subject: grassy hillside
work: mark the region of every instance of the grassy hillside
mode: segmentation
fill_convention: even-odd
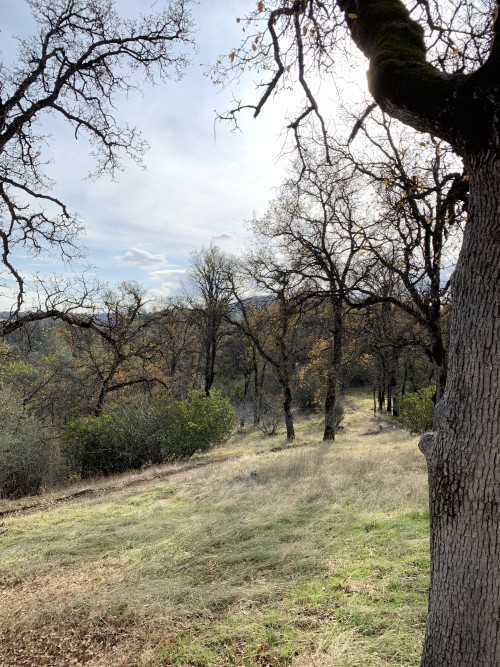
[[[49,494],[33,509],[0,518],[0,659],[1,667],[87,665],[91,667],[224,666],[369,667],[417,665],[426,609],[428,566],[427,501],[424,462],[413,437],[388,423],[382,431],[368,411],[351,404],[345,419],[345,428],[333,445],[323,445],[319,417],[299,422],[296,445],[289,449],[282,437],[267,439],[256,433],[235,436],[225,447],[186,465],[149,471],[142,475],[103,480],[82,490],[82,496],[61,502],[61,492]],[[4,502],[0,510],[14,509],[19,506]]]

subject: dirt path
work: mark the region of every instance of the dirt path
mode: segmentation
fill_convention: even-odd
[[[228,456],[221,456],[206,460],[191,462],[179,468],[169,468],[165,470],[141,476],[140,473],[131,479],[123,480],[119,483],[112,483],[105,486],[85,489],[67,493],[60,496],[41,498],[39,501],[13,509],[9,509],[0,511],[0,519],[9,516],[19,516],[31,514],[48,510],[59,505],[77,502],[82,499],[88,499],[100,497],[159,480],[183,473],[187,471],[212,465],[226,461],[234,457]]]
[[[226,455],[187,463],[181,467],[171,468],[156,472],[143,475],[139,473],[130,479],[123,480],[118,483],[114,482],[108,485],[68,492],[63,495],[51,497],[42,497],[34,503],[20,506],[14,509],[0,510],[0,520],[7,517],[29,515],[34,513],[47,511],[58,506],[78,502],[83,499],[89,499],[101,497],[128,489],[133,488],[170,477],[182,474],[189,471],[241,458],[241,455]],[[306,447],[311,443],[297,444],[276,447],[268,450],[254,452],[254,456],[260,456],[270,452],[278,452],[286,449]],[[0,535],[4,532],[0,523]]]

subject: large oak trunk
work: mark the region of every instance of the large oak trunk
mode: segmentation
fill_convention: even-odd
[[[428,620],[422,667],[499,667],[500,659],[500,433],[500,167],[498,156],[492,152],[469,157],[466,161],[470,178],[470,216],[453,285],[453,310],[447,387],[443,398],[437,406],[437,437],[423,436],[421,447],[426,455],[429,469],[431,536],[431,582]]]

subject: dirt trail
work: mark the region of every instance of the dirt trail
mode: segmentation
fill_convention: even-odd
[[[62,504],[77,502],[82,499],[89,499],[102,496],[132,488],[192,470],[227,461],[234,457],[228,456],[222,456],[204,460],[192,462],[178,468],[171,468],[158,472],[145,474],[141,476],[140,473],[131,479],[123,480],[119,483],[110,483],[109,485],[86,489],[65,493],[64,495],[52,497],[41,497],[39,501],[13,509],[9,509],[0,511],[0,519],[9,516],[20,516],[45,511]]]
[[[192,461],[180,467],[170,468],[157,472],[143,475],[139,473],[131,479],[123,480],[118,483],[114,482],[107,485],[84,489],[72,492],[68,490],[64,495],[51,497],[41,497],[35,502],[12,509],[0,510],[0,519],[12,516],[20,516],[47,511],[60,505],[78,502],[83,499],[89,499],[101,497],[132,488],[148,484],[155,481],[182,474],[189,471],[241,458],[241,455],[227,455],[196,461]],[[302,444],[294,444],[283,447],[277,447],[267,450],[255,452],[255,457],[271,452],[277,452],[282,450],[309,446],[310,442]],[[0,524],[0,535],[4,532],[2,524]]]

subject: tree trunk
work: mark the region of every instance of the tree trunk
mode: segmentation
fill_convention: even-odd
[[[393,412],[392,411],[392,386],[390,381],[387,386],[387,398],[386,411],[389,413]]]
[[[334,312],[333,322],[332,351],[330,366],[328,369],[325,390],[325,422],[323,438],[324,441],[334,441],[336,428],[335,408],[337,400],[338,379],[342,363],[343,323],[342,303],[336,299],[333,304]]]
[[[323,439],[325,441],[334,441],[335,437],[335,414],[336,392],[336,377],[332,377],[328,372],[325,390],[325,415]]]
[[[443,398],[446,386],[446,380],[447,376],[446,369],[446,353],[441,333],[439,329],[432,332],[433,336],[433,340],[431,352],[434,374],[434,378],[436,385],[436,404]]]
[[[500,440],[499,427],[500,405],[500,161],[492,152],[471,156],[466,160],[470,181],[470,211],[462,248],[453,284],[453,304],[447,384],[443,398],[436,407],[438,430],[434,437],[429,434],[422,438],[421,445],[428,462],[431,530],[431,582],[428,619],[422,667],[498,667],[500,663]]]
[[[244,383],[242,399],[240,401],[239,412],[240,410],[239,425],[239,431],[243,432],[245,425],[246,409],[247,405],[247,401],[251,378],[252,369],[250,369],[244,373]]]
[[[384,385],[380,386],[379,385],[378,394],[378,400],[379,412],[382,412],[384,406],[385,400],[385,386]]]
[[[401,396],[404,396],[406,392],[406,385],[408,374],[409,366],[407,357],[406,359],[405,357],[403,376],[401,390]]]
[[[498,667],[500,663],[500,436],[498,427],[500,410],[500,123],[499,115],[500,17],[493,21],[490,53],[483,65],[470,74],[443,74],[427,62],[423,28],[411,19],[408,10],[397,0],[381,3],[368,0],[336,0],[346,14],[354,41],[370,60],[369,87],[375,99],[387,113],[416,129],[444,138],[463,156],[469,180],[469,218],[452,286],[453,305],[446,386],[443,398],[436,406],[437,433],[423,437],[420,444],[428,463],[431,531],[431,581],[428,617],[422,667]]]
[[[253,425],[258,426],[260,422],[262,411],[262,403],[263,385],[265,376],[266,364],[263,364],[262,373],[259,375],[258,363],[254,349],[252,353],[254,378],[254,390],[253,413]]]
[[[215,338],[211,338],[207,344],[205,355],[204,389],[205,394],[208,398],[210,391],[214,382],[215,376],[215,364],[217,349]]]
[[[295,435],[294,428],[293,418],[291,410],[292,400],[292,393],[290,387],[288,383],[282,383],[284,399],[283,407],[284,409],[285,422],[286,426],[287,441],[291,441],[295,439]]]

